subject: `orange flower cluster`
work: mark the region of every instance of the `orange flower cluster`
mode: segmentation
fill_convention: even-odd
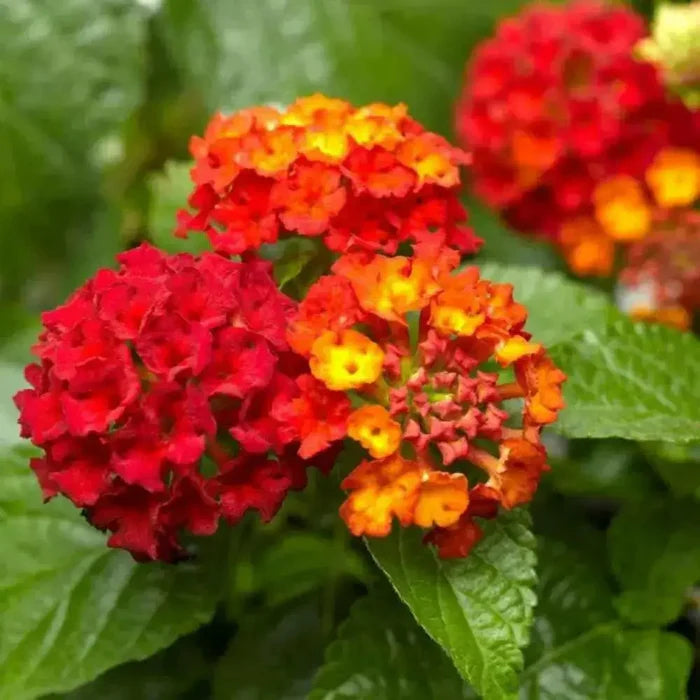
[[[571,269],[579,275],[608,275],[613,271],[616,244],[629,245],[642,240],[667,222],[692,214],[690,209],[700,197],[700,151],[688,148],[665,148],[658,151],[639,178],[629,174],[615,174],[603,179],[595,185],[592,194],[592,212],[564,220],[561,226],[559,242]]]
[[[478,47],[471,61],[456,116],[458,133],[472,154],[474,188],[518,230],[548,237],[560,250],[577,275],[611,275],[618,249],[647,236],[660,212],[692,206],[700,193],[700,111],[687,108],[679,99],[667,93],[658,67],[636,58],[636,47],[647,31],[643,18],[627,7],[595,0],[579,0],[562,5],[534,4],[500,24],[495,35]]]
[[[341,485],[351,493],[339,511],[354,535],[386,536],[395,516],[404,527],[412,524],[429,529],[426,540],[436,545],[442,558],[465,556],[482,534],[473,516],[494,517],[499,504],[508,509],[531,500],[546,465],[546,452],[539,439],[542,426],[552,422],[563,405],[560,386],[566,377],[524,329],[527,310],[512,299],[512,286],[482,280],[476,267],[454,272],[459,256],[451,251],[430,257],[390,257],[353,254],[340,257],[329,274],[314,284],[301,304],[288,332],[290,346],[308,359],[311,376],[305,380],[317,399],[306,403],[305,437],[307,444],[325,447],[327,432],[326,414],[335,416],[336,437],[349,436],[365,448],[369,457],[348,475]],[[519,399],[523,409],[510,409],[512,399]],[[321,413],[310,405],[326,407]]]
[[[700,312],[700,212],[684,210],[679,212],[669,212],[667,216],[654,222],[650,234],[628,248],[624,267],[619,274],[618,299],[620,306],[634,318],[667,324],[684,330],[690,328],[696,315]]]
[[[237,255],[292,234],[322,238],[327,247],[336,252],[379,251],[394,254],[402,242],[453,247],[463,253],[475,253],[481,241],[465,226],[466,214],[456,195],[460,184],[459,166],[466,162],[466,154],[409,117],[405,105],[372,104],[356,109],[347,102],[317,94],[299,99],[285,110],[259,106],[227,116],[215,114],[202,138],[194,136],[189,146],[196,163],[190,174],[196,186],[188,201],[195,213],[180,211],[177,235],[186,236],[190,230],[205,231],[217,252]]]

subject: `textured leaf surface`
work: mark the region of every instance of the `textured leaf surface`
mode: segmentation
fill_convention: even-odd
[[[443,647],[465,679],[487,700],[516,697],[518,672],[523,664],[521,649],[528,641],[534,603],[535,564],[534,539],[529,530],[529,514],[520,509],[499,515],[498,519],[485,524],[486,536],[464,560],[439,561],[431,549],[421,544],[420,533],[398,528],[387,538],[368,540],[369,551],[386,574],[399,595],[428,634]]]
[[[416,625],[415,621],[388,586],[382,585],[354,605],[346,622],[340,627],[337,639],[327,648],[325,663],[317,674],[309,700],[342,700],[371,698],[375,700],[402,700],[412,698],[428,700],[455,700],[466,696],[466,686],[442,650]]]
[[[623,318],[613,322],[602,332],[591,327],[574,340],[554,348],[551,355],[570,377],[564,386],[564,396],[567,406],[558,418],[554,429],[570,437],[622,437],[628,439],[685,442],[696,440],[700,430],[700,341],[689,333],[681,333],[658,325],[634,323]]]
[[[611,698],[618,700],[677,700],[685,696],[685,688],[692,660],[691,648],[687,641],[678,635],[654,629],[632,630],[616,617],[610,584],[601,568],[602,554],[597,532],[590,531],[574,517],[562,518],[556,529],[569,536],[550,535],[538,538],[539,579],[537,592],[538,602],[532,642],[526,653],[527,666],[522,675],[520,698],[524,700],[599,700]]]
[[[567,279],[558,272],[546,272],[534,267],[525,267],[488,262],[480,266],[481,276],[493,281],[513,284],[515,300],[525,305],[528,310],[528,319],[525,329],[533,334],[534,339],[548,347],[571,339],[588,328],[599,332],[604,330],[610,307],[609,302],[604,294]]]
[[[664,625],[678,617],[682,609],[686,590],[700,579],[700,510],[695,502],[669,499],[627,505],[615,518],[608,532],[609,552],[612,569],[623,590],[616,603],[622,616],[638,625]]]
[[[307,603],[285,612],[275,611],[265,616],[260,614],[244,622],[224,655],[218,662],[214,680],[214,700],[303,700],[307,699],[314,672],[323,659],[324,640],[318,606],[313,603]]]
[[[87,525],[73,506],[58,500],[42,506],[38,485],[28,467],[26,447],[4,455],[0,469],[0,540],[3,544],[3,565],[0,569],[0,699],[22,700],[50,692],[69,690],[92,679],[110,667],[129,660],[145,658],[211,618],[219,591],[214,569],[194,560],[175,567],[156,564],[136,564],[127,553],[107,549],[104,535]]]

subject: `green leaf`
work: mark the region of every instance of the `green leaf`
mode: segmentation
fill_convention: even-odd
[[[144,659],[211,618],[219,593],[216,556],[204,557],[176,566],[135,563],[126,552],[107,549],[104,535],[83,522],[77,509],[61,498],[42,506],[38,485],[27,465],[28,449],[22,446],[5,455],[0,472],[0,540],[3,544],[3,565],[0,569],[0,607],[3,617],[0,629],[0,700],[25,700],[50,692],[67,691],[95,678],[108,668],[133,659]]]
[[[657,630],[629,630],[615,617],[610,586],[601,568],[601,556],[596,538],[598,534],[589,530],[570,515],[559,524],[557,535],[538,538],[539,567],[538,602],[532,642],[526,653],[527,667],[522,674],[520,700],[583,700],[605,698],[620,700],[677,700],[685,695],[685,688],[692,661],[692,651],[687,641],[678,635]]]
[[[282,613],[257,614],[244,621],[225,654],[218,662],[214,678],[214,700],[304,700],[308,696],[314,672],[322,661],[324,644],[321,621],[316,604],[310,602]]]
[[[366,564],[358,553],[350,549],[342,542],[310,532],[298,533],[288,532],[264,549],[260,557],[252,565],[252,589],[265,594],[267,604],[273,606],[303,595],[330,583],[341,576],[349,576],[365,582],[369,577]]]
[[[637,323],[621,318],[610,323],[604,331],[594,328],[587,329],[575,340],[552,348],[553,360],[570,376],[564,386],[564,398],[567,405],[554,425],[556,430],[569,437],[618,437],[637,440],[664,440],[672,442],[689,442],[695,440],[700,432],[700,403],[693,389],[700,386],[700,341],[690,333],[683,333],[658,325]]]
[[[186,238],[175,237],[174,232],[176,225],[176,212],[180,209],[186,208],[188,199],[193,187],[189,172],[192,163],[169,161],[165,164],[163,171],[151,174],[148,179],[150,198],[148,218],[148,228],[150,237],[154,245],[170,253],[188,252],[195,254],[211,249],[207,236],[201,232],[193,232]]]
[[[509,283],[514,286],[514,299],[528,308],[528,319],[525,329],[533,334],[535,340],[542,343],[547,347],[570,340],[587,329],[600,332],[605,328],[610,308],[610,304],[606,296],[602,293],[566,279],[562,274],[554,272],[545,272],[538,268],[506,265],[488,262],[480,266],[481,277],[497,282]]]
[[[48,696],[45,700],[137,700],[177,700],[194,697],[187,691],[192,691],[199,683],[207,680],[211,668],[204,656],[201,642],[196,635],[188,635],[170,647],[142,661],[127,663],[107,671],[92,682],[66,694]]]
[[[653,500],[625,506],[613,521],[608,532],[609,553],[612,569],[623,590],[617,601],[617,606],[622,616],[637,625],[664,625],[676,619],[682,611],[685,591],[700,579],[700,542],[697,537],[700,530],[700,507],[694,502],[658,498]]]
[[[546,478],[559,491],[567,495],[614,499],[619,501],[640,500],[651,496],[658,485],[653,473],[644,459],[636,443],[619,440],[605,440],[603,441],[570,441],[568,456],[561,458],[551,457],[550,462],[552,469]]]
[[[449,655],[460,673],[487,700],[516,697],[518,673],[524,664],[521,649],[528,641],[534,603],[535,564],[534,539],[528,528],[530,519],[526,510],[516,509],[484,524],[485,536],[466,559],[444,561],[438,559],[433,551],[422,544],[419,531],[396,528],[388,538],[367,540],[370,551],[416,619],[428,633]]]
[[[9,234],[4,237],[4,256],[0,264],[0,276],[4,293],[17,296],[28,280],[40,279],[45,287],[63,274],[52,266],[72,248],[72,240],[90,234],[91,214],[99,199],[99,174],[105,164],[120,156],[119,127],[140,99],[144,31],[146,24],[146,11],[132,0],[108,0],[98,3],[87,0],[14,0],[2,3],[0,27],[0,145],[0,228]]]
[[[441,649],[416,625],[415,621],[388,586],[381,585],[357,602],[352,608],[349,617],[339,629],[337,639],[328,647],[324,664],[317,674],[309,700],[348,700],[352,699],[399,700],[418,698],[422,700],[455,700],[467,696],[467,687]]]

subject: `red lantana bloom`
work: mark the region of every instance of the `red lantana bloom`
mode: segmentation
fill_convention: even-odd
[[[541,474],[548,468],[540,434],[543,426],[554,421],[562,405],[561,386],[566,376],[555,366],[540,343],[533,342],[524,327],[528,311],[512,299],[512,286],[482,280],[476,267],[453,273],[458,257],[452,250],[433,257],[342,256],[334,265],[332,274],[319,279],[299,306],[288,333],[290,345],[309,360],[310,373],[301,391],[323,406],[323,415],[336,416],[334,438],[345,434],[365,448],[368,457],[346,477],[341,485],[351,493],[339,511],[353,534],[382,537],[390,532],[394,517],[404,526],[415,525],[429,530],[425,540],[436,545],[442,558],[465,556],[482,535],[474,517],[495,517],[499,506],[510,508],[529,501],[536,491]],[[319,411],[309,411],[306,438],[310,455],[316,438],[321,449],[327,441],[325,421],[313,422]],[[514,411],[506,401],[521,398],[522,409]],[[348,393],[354,409],[348,415]]]
[[[42,315],[44,330],[33,350],[39,361],[26,367],[26,378],[32,387],[15,395],[23,434],[46,452],[31,463],[47,500],[60,492],[81,508],[94,526],[112,531],[108,545],[129,550],[136,559],[176,560],[184,554],[177,535],[181,530],[200,535],[213,534],[221,517],[235,524],[248,509],[256,509],[266,521],[276,513],[289,489],[304,486],[306,464],[296,455],[299,430],[288,421],[289,406],[299,394],[296,377],[305,365],[289,351],[284,331],[295,304],[277,289],[264,262],[233,262],[216,254],[167,256],[147,244],[119,255],[120,269],[99,271],[63,305]],[[328,444],[317,443],[316,454]]]
[[[473,160],[473,184],[478,193],[520,231],[547,237],[559,247],[573,271],[580,275],[610,275],[617,247],[641,239],[650,231],[656,209],[688,205],[700,190],[700,115],[666,92],[658,68],[636,58],[635,47],[647,31],[644,20],[629,8],[593,0],[582,0],[558,6],[537,4],[499,25],[495,36],[478,47],[466,71],[464,88],[456,110],[457,129],[463,145],[470,150]]]
[[[375,103],[356,109],[345,101],[318,94],[298,99],[285,110],[259,106],[226,116],[215,114],[202,137],[194,136],[189,146],[196,163],[191,172],[195,187],[188,201],[192,211],[180,211],[178,235],[185,236],[192,230],[206,232],[215,251],[237,255],[290,235],[320,237],[333,252],[378,251],[394,254],[403,241],[451,246],[463,253],[475,253],[480,242],[465,225],[466,213],[456,196],[460,185],[459,166],[466,162],[466,154],[410,118],[404,105],[391,106]]]

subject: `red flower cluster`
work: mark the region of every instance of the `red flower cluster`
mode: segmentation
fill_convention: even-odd
[[[292,234],[321,238],[330,250],[342,252],[361,250],[394,253],[402,242],[429,243],[436,246],[448,245],[468,254],[476,251],[480,242],[464,224],[467,216],[456,195],[460,184],[459,167],[465,160],[465,154],[434,133],[428,132],[408,115],[404,105],[371,104],[355,110],[347,101],[315,95],[299,99],[282,112],[269,106],[247,109],[227,117],[216,114],[209,124],[203,138],[193,137],[189,146],[196,163],[191,172],[195,188],[188,201],[195,213],[179,212],[178,235],[185,236],[190,230],[205,231],[216,251],[237,255]]]
[[[667,202],[668,188],[661,182],[680,177],[697,181],[700,116],[666,94],[657,67],[635,59],[634,48],[646,32],[643,19],[627,8],[589,0],[584,0],[559,7],[537,5],[500,24],[496,36],[479,46],[466,75],[464,91],[457,109],[457,127],[464,144],[472,150],[474,187],[486,201],[500,210],[517,229],[547,236],[560,246],[572,269],[582,275],[611,273],[616,244],[637,240],[648,233],[654,207],[686,206],[693,198]]]
[[[695,316],[700,310],[700,212],[692,211],[671,212],[664,219],[654,222],[651,233],[645,238],[629,247],[626,252],[625,265],[619,276],[618,295],[620,306],[634,318],[663,323],[683,329],[691,327]]]
[[[512,300],[512,286],[481,280],[475,267],[450,275],[458,259],[452,250],[435,259],[354,255],[341,257],[334,265],[333,274],[319,279],[302,302],[288,334],[291,347],[309,359],[311,375],[304,378],[305,440],[310,452],[346,434],[360,443],[372,459],[362,462],[341,484],[351,492],[340,512],[354,535],[386,536],[395,516],[403,526],[412,524],[431,529],[425,540],[436,544],[441,557],[465,556],[482,534],[473,517],[494,517],[499,504],[508,509],[531,500],[546,465],[546,454],[539,437],[542,426],[554,421],[562,403],[560,386],[566,377],[524,329],[527,310]],[[444,471],[436,465],[435,455],[440,455],[443,466],[479,467],[487,480],[470,488],[465,473]],[[523,398],[522,414],[514,416],[505,409],[504,400]],[[512,378],[501,383],[498,366],[508,369]],[[356,409],[352,411],[347,392],[352,392]]]
[[[221,516],[235,524],[248,509],[257,509],[266,521],[274,515],[288,490],[305,484],[305,464],[296,454],[296,430],[285,418],[297,392],[296,376],[304,364],[288,350],[284,331],[295,304],[276,289],[264,262],[236,263],[214,254],[167,256],[147,244],[119,255],[120,270],[101,270],[60,307],[43,315],[44,330],[34,351],[41,363],[27,366],[26,376],[32,387],[16,394],[23,434],[45,450],[45,456],[31,461],[47,499],[61,492],[83,509],[94,526],[113,531],[108,544],[129,550],[135,558],[173,560],[183,555],[177,533],[213,534]]]

